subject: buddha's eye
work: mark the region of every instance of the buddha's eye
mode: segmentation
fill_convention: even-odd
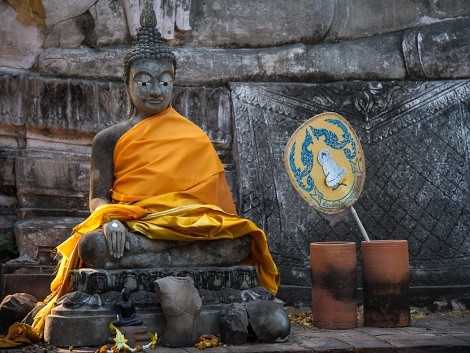
[[[152,85],[151,84],[151,80],[139,80],[138,82],[144,87]]]
[[[151,85],[152,79],[149,75],[145,74],[139,74],[134,77],[134,82],[138,85],[144,87]]]
[[[159,84],[165,87],[166,87],[173,81],[169,80],[161,80],[163,81],[159,81]]]

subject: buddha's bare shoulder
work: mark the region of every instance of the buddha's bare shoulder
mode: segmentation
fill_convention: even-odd
[[[109,127],[102,130],[96,134],[93,140],[93,145],[98,147],[98,146],[102,147],[107,146],[113,147],[116,143],[133,125],[128,120]]]

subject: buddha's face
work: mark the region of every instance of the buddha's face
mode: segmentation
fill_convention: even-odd
[[[166,109],[170,104],[172,98],[173,88],[174,70],[173,63],[169,60],[140,59],[132,63],[129,74],[128,91],[129,96],[137,111],[141,117],[146,118],[159,113]]]

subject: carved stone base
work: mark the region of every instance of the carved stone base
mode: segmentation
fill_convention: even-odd
[[[197,289],[212,290],[219,290],[223,288],[231,288],[241,290],[257,286],[258,284],[256,269],[252,266],[231,266],[229,267],[162,267],[139,269],[110,270],[85,268],[72,271],[71,278],[71,290],[84,292],[92,294],[98,294],[112,291],[116,291],[120,292],[125,285],[131,291],[147,290],[145,291],[154,291],[154,280],[169,276],[186,277],[191,277],[194,281],[194,285]]]
[[[136,306],[142,308],[146,307],[155,308],[160,306],[154,294],[154,281],[168,276],[191,277],[197,290],[198,290],[204,305],[252,301],[257,299],[270,300],[274,298],[272,294],[258,284],[257,273],[255,268],[251,266],[232,266],[230,267],[175,267],[140,269],[110,270],[86,268],[72,271],[71,278],[71,291],[59,300],[59,304],[63,304],[66,308],[74,308],[83,306],[100,307],[113,307],[115,302],[120,299],[120,291],[126,286],[131,292],[132,299]]]
[[[234,266],[228,267],[159,268],[143,269],[109,270],[82,269],[73,271],[72,276],[72,292],[68,293],[58,300],[58,305],[46,319],[44,337],[47,342],[56,346],[95,346],[109,343],[109,324],[116,319],[116,312],[115,305],[121,298],[119,293],[124,286],[132,290],[131,296],[136,308],[136,314],[151,333],[156,333],[161,336],[165,331],[166,325],[165,318],[155,294],[154,281],[169,276],[188,276],[192,278],[202,300],[203,306],[196,327],[196,331],[198,335],[210,333],[219,334],[219,314],[224,308],[233,303],[245,303],[260,299],[265,300],[277,300],[271,293],[258,284],[256,269],[250,266]]]
[[[63,347],[72,346],[99,346],[110,343],[109,341],[110,335],[109,324],[116,319],[116,315],[113,309],[102,308],[98,309],[87,307],[77,308],[71,309],[60,305],[53,309],[51,313],[46,319],[44,337],[45,341],[55,346]],[[222,305],[203,307],[198,322],[196,331],[198,335],[204,334],[208,332],[216,334],[219,332],[219,315]],[[156,333],[161,336],[166,327],[165,317],[160,309],[148,309],[138,309],[137,314],[143,321],[149,332]],[[140,344],[140,340],[136,343]]]

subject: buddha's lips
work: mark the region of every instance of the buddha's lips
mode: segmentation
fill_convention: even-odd
[[[150,100],[146,100],[146,103],[150,104],[155,105],[161,104],[163,101],[163,99],[148,99]]]

